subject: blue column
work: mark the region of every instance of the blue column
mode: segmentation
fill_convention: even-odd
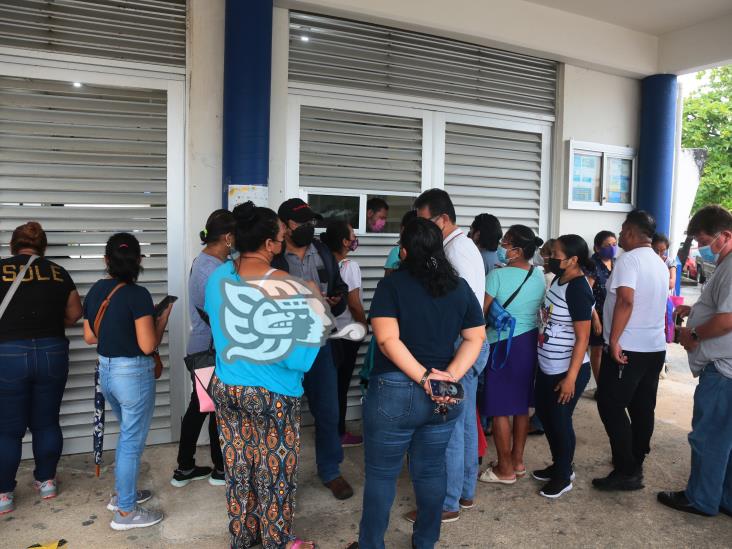
[[[267,185],[268,179],[272,30],[273,0],[227,0],[225,14],[225,48],[224,75],[222,189],[223,207],[227,206],[228,185]]]
[[[675,75],[659,74],[642,79],[642,91],[639,158],[638,163],[638,180],[637,203],[638,207],[650,212],[656,218],[658,231],[668,235],[670,227],[674,159],[677,92],[677,79]]]

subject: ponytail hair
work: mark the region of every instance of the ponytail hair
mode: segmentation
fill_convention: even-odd
[[[135,283],[143,269],[141,263],[141,250],[139,242],[136,237],[128,233],[117,233],[110,237],[107,242],[105,250],[105,257],[107,261],[107,271],[110,276],[122,282],[130,284]]]
[[[406,257],[401,263],[400,269],[405,269],[425,287],[431,297],[442,297],[457,287],[459,280],[458,275],[445,256],[443,245],[443,236],[437,225],[427,219],[415,218],[406,225],[401,237],[401,245],[407,252]]]
[[[586,242],[581,236],[574,234],[561,235],[557,240],[567,258],[577,257],[579,267],[586,271],[591,271],[594,267],[590,257],[589,248]]]
[[[533,258],[537,249],[543,245],[544,241],[540,237],[536,236],[533,230],[527,226],[518,224],[511,226],[505,234],[505,240],[509,241],[513,247],[521,249],[525,260],[529,260]]]
[[[345,220],[339,219],[333,219],[328,221],[325,232],[320,235],[320,240],[329,248],[332,253],[339,253],[344,249],[343,240],[350,240],[351,227]]]
[[[257,207],[251,200],[236,206],[233,211],[233,216],[235,220],[235,248],[241,253],[253,252],[260,249],[268,239],[276,240],[279,232],[279,223],[277,214],[271,209],[263,207]]]
[[[225,209],[218,209],[211,213],[207,220],[205,227],[199,234],[202,244],[205,245],[213,243],[223,236],[230,233],[234,233],[236,226],[236,222],[233,213]]]

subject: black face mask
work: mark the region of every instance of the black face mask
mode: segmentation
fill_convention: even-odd
[[[545,265],[547,271],[556,275],[561,276],[566,271],[559,266],[563,260],[556,258],[549,258]]]
[[[295,246],[300,247],[304,247],[308,246],[312,243],[314,238],[315,226],[311,224],[305,224],[307,225],[302,225],[292,231],[291,237],[293,242]]]

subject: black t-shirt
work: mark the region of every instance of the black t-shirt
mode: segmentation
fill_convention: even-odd
[[[137,342],[135,326],[135,320],[153,314],[154,307],[151,295],[147,289],[136,284],[128,284],[118,290],[111,299],[100,327],[100,333],[96,335],[98,339],[97,350],[99,355],[110,358],[115,357],[132,357],[144,355]],[[83,309],[85,318],[93,329],[94,322],[100,306],[119,281],[115,279],[103,279],[96,282],[89,291],[84,301]]]
[[[36,339],[50,337],[64,337],[65,333],[64,318],[69,294],[76,289],[74,282],[64,268],[44,258],[38,258],[30,267],[10,303],[0,322],[0,341],[9,341],[25,339]],[[16,276],[29,259],[30,255],[19,255],[0,261],[0,301],[4,298]]]
[[[401,340],[420,364],[427,368],[446,369],[455,354],[455,344],[462,330],[484,325],[484,318],[481,307],[466,281],[461,278],[457,287],[444,296],[436,298],[429,295],[426,289],[421,283],[405,270],[400,270],[381,280],[378,285],[370,309],[369,318],[389,317],[398,319]],[[375,374],[400,370],[376,347],[373,372]]]

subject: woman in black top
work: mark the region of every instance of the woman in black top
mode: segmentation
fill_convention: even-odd
[[[0,438],[0,515],[12,511],[15,477],[21,457],[23,436],[29,428],[33,436],[32,445],[36,468],[34,472],[35,486],[43,498],[54,498],[57,493],[55,475],[64,442],[59,422],[60,406],[68,374],[68,341],[65,337],[65,327],[73,325],[81,316],[82,310],[79,296],[74,283],[64,268],[44,258],[47,245],[46,234],[37,222],[29,222],[15,229],[10,242],[12,257],[1,261],[0,300],[4,299],[16,277],[33,256],[37,256],[27,271],[0,320]]]
[[[426,219],[415,219],[406,226],[401,239],[400,269],[379,282],[371,306],[370,317],[377,345],[373,370],[363,408],[366,477],[358,546],[362,549],[383,548],[390,510],[405,453],[410,455],[410,471],[415,491],[418,510],[412,540],[413,548],[432,548],[439,538],[443,502],[446,491],[446,450],[461,404],[451,408],[439,406],[431,392],[429,380],[458,381],[477,359],[485,337],[484,320],[481,307],[466,281],[458,277],[444,254],[441,233],[435,224]],[[460,335],[464,341],[455,352],[454,344]]]

